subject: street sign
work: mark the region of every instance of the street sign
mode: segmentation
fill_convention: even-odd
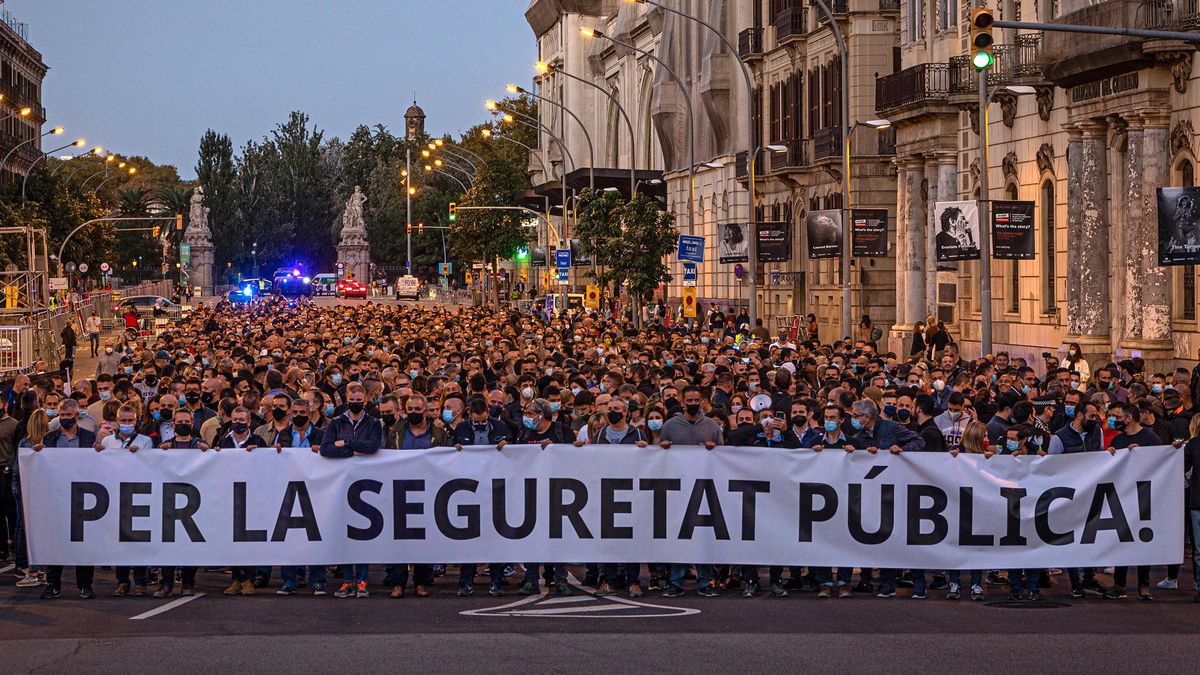
[[[685,287],[682,292],[683,316],[687,318],[694,318],[697,316],[696,297],[696,289],[693,287]]]
[[[700,236],[680,235],[678,242],[678,251],[677,256],[680,261],[690,261],[699,263],[704,261],[704,237]]]
[[[683,263],[683,277],[682,279],[684,287],[694,287],[697,285],[698,275],[697,268],[694,263]]]
[[[69,262],[64,265],[65,270],[69,273],[77,271],[76,264],[72,262]]]
[[[446,262],[440,264],[440,276],[450,276],[453,274],[453,270],[452,263]]]
[[[558,283],[566,285],[565,284],[569,283],[569,269],[558,269],[557,274],[556,274]]]
[[[569,268],[571,265],[571,250],[568,248],[564,249],[556,249],[555,253],[556,267],[560,268]]]
[[[78,271],[82,274],[87,272],[89,268],[89,266],[85,263],[80,263],[78,266]]]
[[[338,262],[337,265],[337,269],[341,270],[345,268],[345,263],[343,262]]]
[[[741,280],[745,274],[745,270],[744,266],[740,263],[734,265],[734,274],[736,279]]]
[[[49,280],[49,290],[53,291],[60,290],[64,291],[68,289],[68,286],[66,277],[51,277]]]
[[[599,301],[600,295],[598,286],[590,285],[586,286],[585,301],[585,306],[591,309],[599,309]]]
[[[109,271],[110,267],[108,263],[104,262],[102,262],[99,267],[99,268],[102,272],[106,272]]]

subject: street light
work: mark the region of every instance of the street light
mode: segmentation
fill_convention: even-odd
[[[494,138],[498,140],[504,140],[520,146],[528,151],[533,156],[537,158],[542,167],[542,172],[548,175],[545,164],[540,153],[535,149],[520,141],[508,137],[495,134],[488,128],[482,128],[481,135],[485,138]]]
[[[90,179],[101,173],[105,173],[108,169],[108,165],[115,161],[115,155],[110,154],[103,158],[100,170],[90,175],[82,181],[79,187],[82,191],[83,188]],[[66,178],[67,182],[70,182],[74,177],[86,164],[81,164],[79,167],[73,170]]]
[[[595,190],[594,176],[595,156],[593,143],[589,132],[586,126],[579,117],[562,103],[523,89],[517,85],[509,84],[506,89],[511,93],[515,93],[527,95],[555,106],[574,119],[580,127],[585,137],[589,150],[589,157],[590,161],[588,169],[589,175],[589,189]]]
[[[2,173],[3,169],[14,152],[23,146],[27,145],[50,135],[61,135],[64,131],[64,127],[55,127],[50,131],[33,137],[14,146],[4,157],[0,162],[0,173]]]
[[[105,184],[125,174],[121,173],[114,173],[113,175],[103,180],[94,188],[93,193],[98,196],[100,191]],[[137,172],[136,167],[129,167],[127,174],[129,176],[134,176]]]
[[[51,156],[56,152],[63,150],[70,147],[81,147],[86,144],[86,140],[81,138],[71,143],[42,154],[30,164],[23,178],[22,183],[21,201],[23,207],[26,201],[26,187],[29,175],[32,173],[35,166],[44,159],[46,159]]]
[[[76,155],[62,158],[59,164],[55,165],[51,170],[51,175],[53,176],[70,161],[94,158],[103,155],[103,148],[98,146],[90,151],[85,153],[81,153]]]
[[[627,127],[630,137],[630,199],[636,194],[636,137],[633,125],[629,116],[614,94],[587,79],[572,75],[563,68],[556,68],[542,61],[538,61],[535,65],[535,69],[542,74],[558,73],[589,86],[603,93],[615,107],[622,117]]]
[[[562,138],[555,136],[549,128],[534,117],[515,111],[504,111],[497,106],[493,108],[506,113],[501,118],[503,122],[511,124],[518,123],[540,132],[545,132],[550,139],[558,145],[563,154],[570,161],[570,165],[573,171],[578,168],[577,164]],[[517,119],[513,116],[513,112],[523,119]],[[564,168],[563,176],[565,184],[565,174],[567,173]]]
[[[687,108],[688,116],[688,123],[687,127],[689,151],[689,186],[688,197],[689,231],[693,230],[695,223],[694,217],[695,213],[694,203],[695,195],[695,149],[694,110],[689,91],[682,81],[670,66],[660,58],[647,51],[591,28],[585,27],[579,29],[582,35],[589,38],[602,38],[643,55],[659,64],[672,79],[680,90]],[[750,239],[751,249],[755,249],[755,236]]]

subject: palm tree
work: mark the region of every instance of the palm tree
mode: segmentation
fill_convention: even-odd
[[[122,190],[117,193],[117,209],[121,215],[133,217],[147,215],[151,200],[150,194],[145,188],[135,187]]]

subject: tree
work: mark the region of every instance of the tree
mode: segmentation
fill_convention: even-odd
[[[611,283],[620,284],[622,280],[617,271],[621,257],[626,253],[623,247],[621,220],[624,201],[619,193],[584,189],[577,200],[575,233],[580,242],[581,251],[595,262],[595,272],[589,272],[598,285],[605,287]]]
[[[199,148],[199,157],[195,168],[198,181],[204,192],[204,205],[209,208],[209,225],[213,233],[214,255],[218,265],[224,260],[232,260],[239,249],[235,244],[242,230],[240,221],[235,187],[238,177],[235,167],[232,142],[227,135],[220,134],[210,129],[202,137]]]
[[[621,245],[624,249],[624,253],[617,262],[615,266],[631,296],[643,302],[651,298],[655,290],[662,284],[671,281],[672,277],[664,260],[675,248],[678,238],[678,233],[674,226],[674,215],[661,209],[661,204],[644,193],[638,193],[632,200],[624,204],[621,210],[623,229]]]

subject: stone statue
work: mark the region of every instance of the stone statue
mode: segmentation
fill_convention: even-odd
[[[208,225],[209,207],[204,205],[204,194],[202,186],[196,186],[189,200],[189,221],[184,234],[183,241],[189,248],[189,261],[187,271],[187,286],[191,289],[199,289],[199,295],[204,296],[213,294],[213,276],[214,248],[212,244],[212,233]]]
[[[196,186],[190,198],[189,220],[185,234],[185,240],[193,242],[201,241],[206,242],[211,242],[211,233],[208,222],[208,217],[210,209],[203,204],[204,195],[202,186]]]
[[[367,197],[361,190],[360,186],[356,185],[353,193],[347,201],[342,218],[342,228],[341,239],[342,243],[357,243],[365,241],[366,233],[363,215],[363,204],[367,201]]]

